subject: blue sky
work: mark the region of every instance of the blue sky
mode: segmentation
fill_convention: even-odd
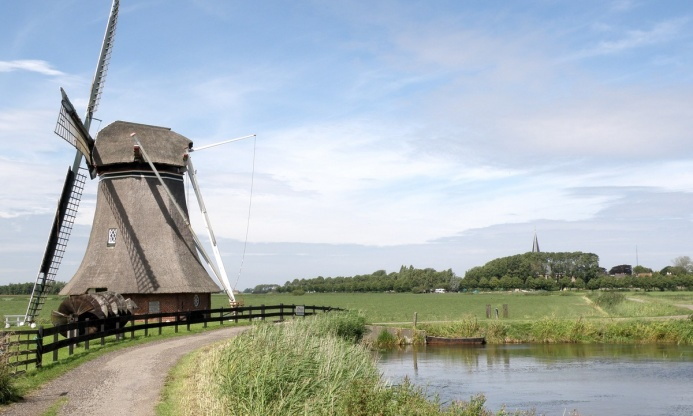
[[[625,263],[661,269],[676,257],[693,253],[693,5],[684,1],[484,1],[315,1],[281,2],[122,0],[113,55],[92,135],[116,119],[167,126],[202,145],[254,133],[258,137],[193,155],[229,275],[239,288],[318,276],[347,276],[410,265],[463,272],[490,259],[530,251],[535,229],[543,251],[581,251],[599,254],[603,268]],[[65,172],[75,151],[53,133],[63,86],[81,114],[85,108],[111,1],[59,1],[7,2],[0,5],[0,142],[0,172],[5,181],[0,194],[0,283],[34,281]],[[68,281],[79,264],[87,242],[97,183],[89,182],[59,279]],[[247,251],[240,274],[252,182],[253,193]],[[196,227],[204,234],[198,214],[192,214]]]

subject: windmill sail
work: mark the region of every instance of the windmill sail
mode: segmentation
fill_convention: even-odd
[[[75,147],[85,158],[90,171],[91,178],[94,179],[96,175],[93,165],[92,152],[94,145],[94,141],[91,137],[86,127],[78,116],[65,91],[61,87],[62,100],[58,119],[55,130],[56,134]]]
[[[103,89],[113,47],[118,16],[119,4],[119,0],[113,0],[111,11],[109,18],[94,78],[92,84],[89,103],[87,109],[87,114],[85,120],[85,127],[89,129],[93,113],[96,111]]]
[[[45,291],[54,284],[56,275],[62,260],[71,231],[73,227],[82,193],[86,180],[86,176],[80,173],[76,175],[68,168],[65,181],[52,226],[47,244],[36,281],[25,317],[25,322],[33,322],[45,302]]]
[[[56,133],[75,146],[77,150],[72,167],[67,176],[47,245],[37,278],[34,286],[25,317],[24,322],[33,324],[45,301],[46,291],[54,282],[74,222],[86,177],[79,172],[83,155],[87,159],[92,180],[95,176],[91,155],[94,143],[88,133],[93,115],[100,99],[113,45],[119,7],[119,0],[113,0],[107,25],[91,90],[84,123],[80,120],[65,93],[61,90],[63,99]]]

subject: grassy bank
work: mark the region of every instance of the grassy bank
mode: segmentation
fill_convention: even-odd
[[[443,409],[439,403],[427,399],[421,390],[406,383],[400,386],[387,386],[380,376],[369,350],[355,342],[363,332],[365,320],[352,313],[333,313],[322,316],[299,320],[283,325],[262,324],[231,340],[196,352],[186,358],[171,375],[158,414],[168,416],[194,414],[257,415],[282,415],[299,414],[324,415],[492,415],[483,408],[484,400],[482,396],[472,398],[471,402],[455,403]]]
[[[580,319],[570,320],[548,317],[531,321],[479,321],[472,316],[455,322],[422,324],[417,327],[423,330],[429,335],[448,337],[485,337],[488,343],[669,343],[683,345],[693,345],[693,320],[688,319],[656,320],[590,320]]]

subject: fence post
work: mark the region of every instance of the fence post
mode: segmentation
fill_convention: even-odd
[[[491,306],[492,305],[488,304],[486,306],[486,319],[491,318]]]
[[[220,325],[223,325],[224,323],[224,309],[222,306],[220,309]]]
[[[71,357],[72,354],[73,356],[74,344],[72,341],[74,338],[75,330],[76,329],[70,329],[68,332],[69,337],[68,337],[71,341],[69,344],[68,347],[68,353]]]
[[[100,324],[101,338],[101,346],[104,346],[105,344],[105,334],[104,336],[105,330],[105,325],[103,322]]]
[[[503,304],[503,318],[508,318],[509,314],[508,304]]]
[[[186,328],[189,333],[190,330],[190,321],[191,315],[189,311],[186,311],[186,324],[187,322]]]
[[[147,337],[148,335],[148,318],[145,318],[145,325],[144,336]]]
[[[131,339],[134,339],[135,337],[135,332],[134,328],[135,324],[135,320],[134,318],[130,321],[131,323]]]
[[[119,341],[121,339],[120,326],[120,322],[118,321],[116,321],[116,326],[115,324],[116,330],[116,341]]]
[[[36,368],[41,368],[42,366],[43,344],[43,334],[44,330],[43,326],[39,326],[38,330],[36,350],[37,350],[36,355]]]
[[[284,319],[284,308],[283,303],[280,303],[280,316],[279,318],[283,323]]]
[[[161,324],[162,322],[162,318],[160,315],[158,318],[158,335],[161,335],[162,333],[162,328]]]
[[[56,348],[53,352],[53,362],[57,362],[58,360],[58,351]],[[53,337],[53,342],[56,343],[58,342],[58,333],[55,333]]]
[[[178,333],[178,327],[180,318],[180,314],[178,313],[176,313],[175,320],[175,333]]]
[[[265,319],[265,306],[263,303],[261,306],[261,320],[264,321]]]

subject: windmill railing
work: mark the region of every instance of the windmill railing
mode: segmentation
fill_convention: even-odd
[[[116,342],[138,336],[162,335],[163,328],[173,327],[176,334],[182,327],[189,331],[192,325],[207,327],[209,323],[225,324],[268,320],[275,321],[282,321],[288,318],[306,316],[333,311],[340,311],[344,309],[325,306],[316,306],[288,304],[273,305],[245,306],[229,308],[120,316],[96,320],[85,320],[61,325],[25,330],[0,331],[0,358],[17,373],[33,368],[41,368],[46,358],[51,357],[53,362],[59,362],[59,350],[67,349],[67,356],[73,355],[76,349],[87,350],[96,343],[102,347],[108,342]]]

